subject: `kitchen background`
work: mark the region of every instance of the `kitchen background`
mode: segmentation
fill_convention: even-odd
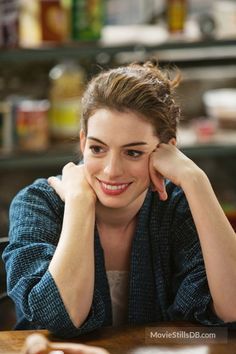
[[[87,80],[100,69],[124,64],[132,61],[156,58],[162,67],[167,69],[173,76],[178,67],[182,74],[182,82],[176,92],[177,98],[182,108],[182,117],[178,139],[179,147],[206,171],[229,220],[236,229],[236,18],[236,1],[199,0],[22,0],[0,0],[0,255],[8,241],[8,209],[13,196],[22,188],[38,177],[60,174],[63,165],[69,161],[79,161],[78,139],[80,108],[80,99]],[[6,294],[6,286],[4,265],[0,259],[0,330],[11,328],[15,319],[14,306]]]

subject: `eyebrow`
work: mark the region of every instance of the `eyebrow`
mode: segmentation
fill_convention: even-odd
[[[145,142],[141,141],[136,141],[138,142],[127,143],[129,144],[122,145],[122,147],[129,147],[143,145],[149,145]],[[86,137],[91,140],[93,140],[97,142],[107,146],[108,145],[104,143],[104,142],[97,138],[90,136]]]

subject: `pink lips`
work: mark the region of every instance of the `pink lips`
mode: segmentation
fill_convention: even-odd
[[[131,183],[122,183],[124,184],[118,183],[110,183],[104,182],[100,180],[98,180],[100,184],[102,191],[107,195],[114,196],[119,195],[126,191],[128,188],[130,184]]]

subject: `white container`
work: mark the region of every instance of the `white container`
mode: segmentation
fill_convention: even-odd
[[[236,2],[231,0],[216,0],[218,1],[213,1],[212,7],[213,15],[215,19],[216,23],[216,34],[218,38],[235,38],[236,34]]]
[[[218,89],[207,91],[203,94],[203,100],[206,110],[207,116],[214,118],[218,122],[219,126],[223,128],[236,129],[236,89],[226,88],[221,88],[223,89]]]

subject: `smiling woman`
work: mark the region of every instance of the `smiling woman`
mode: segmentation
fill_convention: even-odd
[[[9,294],[16,304],[18,319],[16,329],[45,328],[61,336],[70,337],[93,330],[102,326],[179,320],[194,321],[208,325],[234,325],[236,320],[236,241],[235,234],[220,206],[205,173],[176,147],[176,132],[180,111],[174,100],[174,87],[179,83],[179,77],[172,81],[160,69],[154,61],[136,63],[102,72],[89,83],[83,97],[83,111],[81,119],[80,143],[83,159],[79,165],[68,163],[63,169],[61,176],[38,180],[18,193],[12,203],[10,211],[10,242],[4,251],[3,258],[6,264]]]
[[[100,108],[91,116],[88,122],[88,136],[81,130],[80,138],[84,161],[86,168],[86,177],[96,194],[101,206],[116,208],[127,207],[131,204],[136,203],[136,214],[143,202],[148,188],[150,184],[149,169],[149,156],[159,143],[159,139],[154,135],[152,125],[133,112],[120,112],[108,109]],[[114,217],[107,219],[110,220],[119,216],[118,212],[110,209],[104,212],[115,213]],[[124,219],[123,226],[127,223]],[[119,198],[114,198],[114,196],[119,196]],[[100,206],[99,210],[103,209]]]

